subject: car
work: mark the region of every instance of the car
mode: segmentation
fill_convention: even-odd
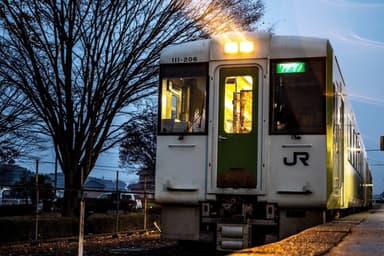
[[[125,209],[136,210],[142,209],[142,202],[136,195],[132,193],[121,192],[119,193],[120,197],[119,204],[121,209]],[[116,204],[116,193],[114,192],[107,192],[101,194],[96,198],[101,199],[108,199],[113,200],[113,203]]]

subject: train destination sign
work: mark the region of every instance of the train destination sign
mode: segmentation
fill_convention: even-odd
[[[276,67],[276,73],[280,74],[289,73],[301,73],[305,72],[305,70],[306,66],[304,62],[286,62],[284,63],[278,63]]]

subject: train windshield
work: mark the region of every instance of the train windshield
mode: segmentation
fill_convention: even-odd
[[[325,134],[325,62],[323,58],[314,58],[316,59],[292,60],[271,60],[271,101],[270,112],[271,116],[270,131],[273,134]]]
[[[160,89],[159,112],[159,134],[206,134],[206,124],[207,88],[208,66],[206,63],[193,64],[182,64],[162,65],[160,69]]]

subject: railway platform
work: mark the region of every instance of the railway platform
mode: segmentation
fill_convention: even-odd
[[[376,205],[369,211],[353,214],[328,223],[310,228],[278,242],[246,249],[230,254],[231,256],[260,255],[267,256],[265,255],[275,256],[288,255],[292,256],[315,255],[338,256],[373,256],[384,255],[384,205]]]

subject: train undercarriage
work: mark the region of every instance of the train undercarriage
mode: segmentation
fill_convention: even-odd
[[[283,238],[301,231],[305,229],[322,223],[326,221],[326,217],[325,210],[320,208],[305,209],[299,208],[282,208],[275,204],[254,201],[254,197],[228,196],[219,196],[216,201],[207,201],[195,206],[177,205],[164,205],[162,209],[162,222],[167,224],[162,226],[162,236],[165,238],[181,240],[188,240],[215,243],[217,250],[231,251],[248,247],[277,241]]]

